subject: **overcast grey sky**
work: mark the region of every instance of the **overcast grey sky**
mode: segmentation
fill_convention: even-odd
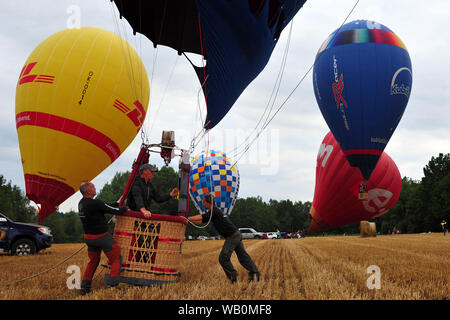
[[[162,130],[174,130],[178,147],[189,148],[191,139],[201,128],[198,102],[204,107],[203,95],[198,99],[199,84],[192,68],[184,57],[179,57],[174,50],[160,47],[156,51],[144,36],[133,37],[126,21],[121,21],[117,28],[117,12],[109,0],[27,0],[7,1],[1,0],[0,6],[0,117],[3,121],[0,130],[0,175],[25,190],[18,142],[15,125],[15,89],[19,73],[28,56],[39,43],[52,34],[66,28],[73,22],[79,8],[80,26],[96,26],[121,34],[134,46],[144,62],[151,82],[151,98],[146,121],[144,126],[151,142],[159,142]],[[358,19],[374,20],[387,26],[397,34],[405,44],[411,57],[413,72],[413,84],[410,99],[402,119],[385,150],[396,163],[402,176],[420,180],[423,175],[423,168],[434,155],[450,152],[450,67],[449,26],[450,0],[361,0],[347,22]],[[309,73],[264,132],[237,164],[241,175],[240,197],[260,196],[264,199],[312,201],[314,193],[316,157],[322,139],[329,130],[321,114],[314,97],[311,75]],[[284,73],[274,109],[278,108],[313,64],[317,50],[330,33],[340,26],[357,0],[309,0],[293,20],[292,35]],[[290,24],[284,31],[266,68],[247,88],[221,123],[208,133],[210,149],[230,151],[242,141],[255,127],[267,104],[282,62],[290,28]],[[129,170],[141,143],[139,134],[124,153],[108,168],[93,180],[98,190],[114,176],[115,172]],[[75,209],[80,196],[78,192],[59,207],[61,211]],[[208,136],[195,149],[194,155],[204,149]],[[149,160],[159,166],[164,163],[157,156]],[[178,159],[170,165],[176,169]]]

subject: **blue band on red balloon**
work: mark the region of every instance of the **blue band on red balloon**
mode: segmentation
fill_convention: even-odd
[[[327,49],[337,46],[349,44],[372,43],[382,43],[396,46],[402,48],[407,51],[407,50],[404,44],[398,36],[392,32],[388,30],[374,29],[356,29],[352,30],[348,30],[342,31],[336,34],[325,41],[321,47],[318,52],[319,53]]]
[[[369,155],[376,155],[381,156],[383,152],[382,150],[370,149],[351,149],[353,150],[349,150],[343,151],[343,152],[345,156],[354,155],[362,155],[360,154]]]

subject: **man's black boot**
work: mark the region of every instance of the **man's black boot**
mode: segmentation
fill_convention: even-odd
[[[81,288],[78,292],[80,295],[84,295],[88,294],[91,290],[91,285],[92,281],[84,280],[83,280],[81,284]]]
[[[253,271],[249,272],[249,281],[253,281],[254,279],[255,274],[256,276],[256,280],[259,281],[260,279],[260,275],[259,271],[255,272],[251,272]]]

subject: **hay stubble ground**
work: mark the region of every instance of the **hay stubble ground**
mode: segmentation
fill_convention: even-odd
[[[247,282],[247,271],[241,267],[234,254],[232,261],[239,273],[238,283],[231,285],[227,280],[218,262],[218,256],[224,240],[204,241],[186,241],[183,245],[183,252],[180,270],[182,275],[179,282],[161,287],[139,287],[121,283],[117,288],[106,289],[103,278],[106,272],[100,266],[93,284],[94,292],[80,298],[75,291],[67,288],[66,282],[70,274],[66,272],[69,265],[79,265],[82,273],[87,263],[86,249],[55,269],[35,278],[11,285],[7,284],[40,272],[54,266],[81,248],[84,244],[55,244],[50,248],[34,256],[20,257],[0,255],[0,299],[8,300],[27,299],[49,299],[168,300],[328,300],[366,300],[431,299],[436,300],[449,299],[450,265],[450,236],[445,237],[441,234],[416,234],[412,235],[389,235],[363,239],[358,236],[310,237],[300,239],[244,240],[245,246],[260,270],[262,276],[259,282]],[[367,273],[367,268],[373,264],[380,268],[380,289],[368,289],[367,280],[371,275]],[[106,257],[102,255],[102,264],[106,264]]]

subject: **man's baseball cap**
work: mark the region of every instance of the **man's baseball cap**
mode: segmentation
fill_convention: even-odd
[[[140,172],[143,172],[145,170],[149,170],[155,172],[159,171],[157,170],[159,169],[155,166],[150,164],[144,164],[140,166]]]

